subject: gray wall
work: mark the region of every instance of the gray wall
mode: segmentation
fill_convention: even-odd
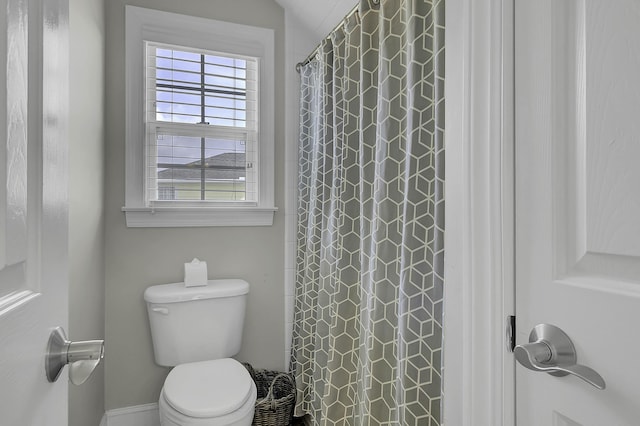
[[[70,179],[69,190],[69,268],[69,337],[74,340],[100,339],[104,337],[104,153],[104,0],[70,0],[70,117],[69,140]],[[69,426],[97,426],[104,412],[104,369],[101,365],[83,386],[69,386]]]
[[[282,211],[277,212],[272,227],[182,228],[127,228],[121,208],[124,204],[125,117],[124,90],[124,8],[127,4],[275,29],[275,56],[276,72],[274,108],[276,112],[275,133],[275,206],[284,207],[284,11],[272,0],[108,0],[106,10],[107,43],[106,48],[106,203],[105,207],[106,229],[106,409],[156,402],[168,369],[154,365],[148,321],[143,298],[144,289],[150,285],[182,281],[182,264],[194,257],[207,261],[210,278],[237,277],[245,279],[251,284],[242,350],[237,358],[262,368],[283,369],[284,333],[284,291],[283,286],[284,254],[284,215]]]

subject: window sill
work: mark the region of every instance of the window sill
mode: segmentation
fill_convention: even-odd
[[[234,207],[193,207],[189,208],[177,207],[133,208],[122,207],[122,210],[125,214],[127,227],[203,227],[226,226],[271,226],[273,222],[273,217],[278,208]]]

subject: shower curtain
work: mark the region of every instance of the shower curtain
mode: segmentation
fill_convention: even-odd
[[[295,375],[298,389],[296,415],[310,414],[315,425],[440,425],[444,235],[444,0],[361,0],[357,14],[353,14],[321,45],[312,61],[300,67],[301,83],[296,281],[291,369]]]

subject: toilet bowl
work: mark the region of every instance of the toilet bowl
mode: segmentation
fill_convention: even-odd
[[[162,426],[248,426],[252,423],[257,393],[255,384],[245,367],[230,357],[239,353],[245,313],[246,299],[249,289],[248,282],[239,279],[209,280],[205,287],[185,287],[183,283],[164,284],[148,287],[144,295],[148,310],[155,360],[158,365],[174,367],[165,380],[159,400],[160,422]]]
[[[256,388],[254,383],[244,366],[235,360],[228,358],[224,359],[184,364],[175,367],[169,374],[163,387],[159,401],[160,420],[162,426],[245,426],[252,423],[256,398]]]

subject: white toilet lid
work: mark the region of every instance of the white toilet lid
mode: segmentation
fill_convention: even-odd
[[[166,401],[176,410],[188,416],[200,418],[223,416],[240,408],[251,395],[252,383],[251,377],[243,365],[231,358],[183,364],[175,367],[166,378],[163,390]]]

